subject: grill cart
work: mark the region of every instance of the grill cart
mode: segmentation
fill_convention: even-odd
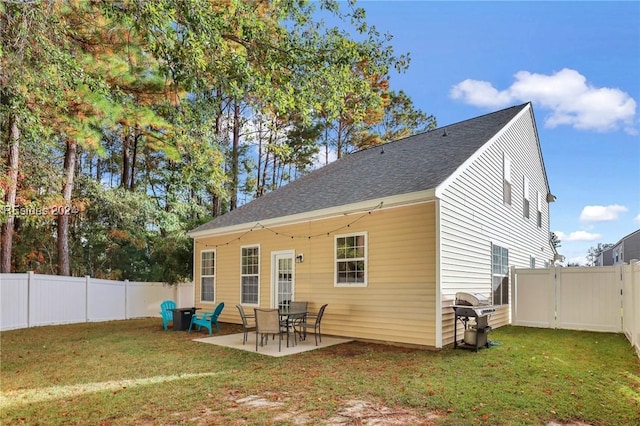
[[[455,305],[451,306],[455,313],[454,332],[454,348],[468,349],[477,351],[481,347],[489,347],[488,335],[491,330],[488,321],[491,313],[495,312],[495,307],[489,304],[489,299],[482,295],[469,293],[459,292],[456,295]],[[458,342],[457,331],[457,326],[459,320],[464,326],[464,335],[462,340]]]

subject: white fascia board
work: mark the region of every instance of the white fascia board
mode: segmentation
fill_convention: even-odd
[[[431,201],[435,200],[435,189],[427,190],[369,200],[360,202],[292,215],[262,220],[256,222],[246,223],[230,226],[186,233],[188,236],[194,239],[243,232],[253,229],[260,229],[263,227],[271,227],[289,225],[318,220],[381,209],[385,209]]]
[[[524,108],[505,125],[490,139],[460,166],[435,189],[435,194],[436,198],[441,199],[443,193],[448,187],[454,181],[474,162],[486,151],[490,148],[493,143],[497,140],[524,114],[531,114],[531,105],[530,103]]]

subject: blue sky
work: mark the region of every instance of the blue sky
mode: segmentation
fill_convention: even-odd
[[[417,108],[436,116],[439,127],[525,102],[532,101],[551,191],[558,198],[551,206],[551,228],[561,239],[560,253],[569,261],[583,264],[589,248],[601,243],[614,243],[640,227],[640,121],[638,107],[640,100],[640,2],[504,2],[360,1],[356,4],[367,11],[367,21],[381,32],[393,35],[392,44],[397,54],[409,52],[411,59],[409,70],[405,74],[391,76],[391,89],[408,93]]]

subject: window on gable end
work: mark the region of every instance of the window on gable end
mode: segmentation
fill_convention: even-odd
[[[537,225],[539,228],[542,227],[542,196],[540,192],[537,192]]]
[[[511,195],[512,191],[511,174],[511,161],[509,157],[505,153],[503,156],[503,203],[511,205]]]
[[[523,175],[523,217],[527,219],[530,217],[530,208],[529,187],[529,181],[527,177]]]

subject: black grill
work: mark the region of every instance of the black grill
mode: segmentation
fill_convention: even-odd
[[[491,313],[495,312],[495,308],[489,302],[487,298],[479,294],[463,293],[456,293],[456,298],[455,305],[452,306],[455,314],[454,331],[454,348],[471,349],[477,352],[480,347],[484,347],[489,348],[489,344],[488,335],[492,328],[488,324],[489,317]],[[464,338],[458,342],[457,331],[457,326],[459,320],[464,325]]]

